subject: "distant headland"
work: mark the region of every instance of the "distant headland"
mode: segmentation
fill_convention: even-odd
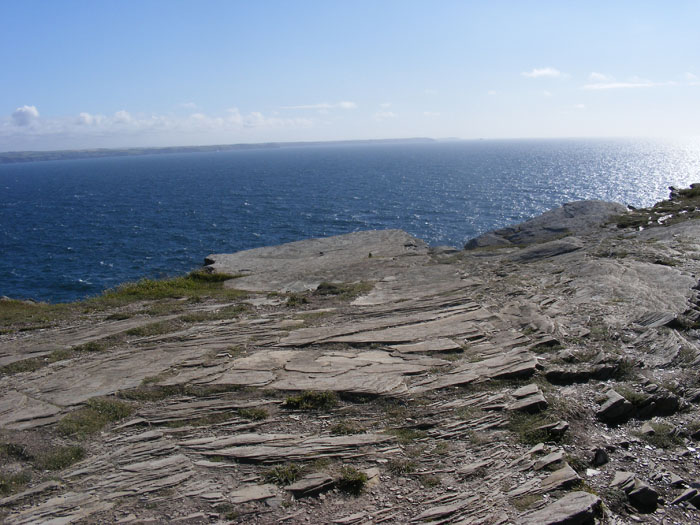
[[[323,141],[248,143],[198,146],[148,147],[116,148],[104,148],[72,150],[0,152],[0,164],[56,160],[61,160],[123,156],[132,156],[186,153],[213,152],[262,149],[273,149],[307,147],[332,146],[371,145],[433,143],[435,139],[418,137],[420,138]]]

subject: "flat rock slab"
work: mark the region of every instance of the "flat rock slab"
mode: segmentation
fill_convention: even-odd
[[[313,473],[304,477],[300,480],[286,487],[286,490],[291,492],[296,498],[313,496],[330,489],[334,485],[334,481],[332,477],[324,473]]]
[[[322,458],[344,458],[362,455],[361,449],[392,441],[395,437],[384,434],[361,434],[348,436],[308,437],[286,434],[242,434],[230,438],[218,439],[207,439],[184,442],[181,444],[206,456],[226,457],[242,462],[269,463],[288,461],[298,461]]]
[[[621,204],[594,200],[567,203],[560,207],[546,212],[534,218],[514,226],[490,232],[471,240],[465,245],[465,249],[529,244],[549,241],[571,233],[579,234],[596,229],[612,216],[627,213],[627,208]]]
[[[108,501],[102,501],[98,496],[86,493],[69,492],[52,498],[40,504],[18,513],[9,515],[5,518],[7,525],[33,525],[38,523],[67,524],[86,519],[93,514],[111,509],[114,504]]]
[[[228,499],[234,504],[239,504],[268,499],[277,496],[275,485],[267,484],[265,485],[254,485],[237,489],[230,494]]]
[[[15,390],[11,390],[0,396],[0,428],[15,429],[21,430],[50,424],[58,420],[58,416],[61,412],[61,408],[57,406],[26,395]]]
[[[460,366],[450,372],[429,380],[417,383],[410,389],[416,393],[424,391],[439,389],[447,387],[472,383],[481,380],[502,378],[527,377],[532,375],[535,371],[537,362],[534,356],[526,350],[517,349],[499,356]]]
[[[524,514],[519,517],[518,522],[525,525],[593,525],[596,515],[599,511],[602,503],[599,497],[587,492],[579,491],[575,491],[570,493],[544,508],[540,510]]]
[[[281,292],[313,290],[323,281],[352,282],[358,280],[368,280],[382,268],[382,260],[406,256],[427,255],[428,247],[424,242],[400,230],[372,230],[325,238],[309,239],[271,247],[266,247],[229,254],[211,254],[205,260],[207,267],[217,272],[246,276],[231,282],[231,286],[240,289],[254,291],[276,291]]]

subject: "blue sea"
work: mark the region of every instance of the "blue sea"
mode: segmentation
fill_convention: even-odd
[[[324,146],[53,161],[0,165],[0,295],[54,302],[70,301],[100,293],[125,281],[181,274],[201,265],[207,254],[230,252],[313,237],[333,235],[368,229],[401,228],[433,245],[462,246],[465,241],[488,230],[516,223],[566,202],[583,199],[603,199],[644,207],[668,196],[668,185],[685,186],[700,180],[700,141],[619,140],[492,140],[399,144]]]

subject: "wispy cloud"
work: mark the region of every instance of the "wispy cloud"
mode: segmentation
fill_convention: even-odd
[[[391,107],[392,104],[389,102],[385,102],[378,105],[382,108],[387,108]]]
[[[663,82],[655,82],[647,80],[639,79],[638,80],[624,81],[612,81],[600,82],[585,84],[581,89],[588,90],[604,90],[627,89],[649,88],[665,86],[671,86],[676,85],[676,82],[671,81]]]
[[[543,96],[548,97],[552,97],[553,93],[547,90],[545,90],[542,92]]]
[[[608,82],[612,80],[614,80],[609,76],[605,74],[597,72],[591,72],[589,76],[589,82],[595,83],[604,82]]]
[[[573,105],[574,109],[582,110],[586,108],[586,106],[584,104],[580,103]]]
[[[495,90],[489,90],[486,95],[493,96],[497,94],[497,91]]]
[[[398,115],[393,112],[389,111],[380,111],[376,113],[373,116],[375,120],[381,121],[383,120],[396,118]]]
[[[428,111],[424,111],[423,114],[424,116],[429,117],[437,117],[441,115],[442,114],[438,112]]]
[[[183,102],[185,103],[181,103],[180,106],[181,108],[193,110],[198,108],[198,106],[196,103],[192,102]]]
[[[39,113],[36,107],[32,105],[33,106],[23,105],[25,106],[18,107],[11,115],[12,122],[17,126],[23,127],[24,126],[28,126],[34,122],[39,118]]]
[[[350,101],[341,101],[336,103],[327,103],[327,102],[312,104],[307,104],[287,106],[283,106],[282,109],[291,110],[320,110],[341,109],[348,110],[357,108],[357,103]]]
[[[543,68],[535,68],[528,72],[522,72],[521,75],[530,78],[547,78],[545,77],[555,78],[562,77],[563,73],[557,69],[552,67],[545,67]]]

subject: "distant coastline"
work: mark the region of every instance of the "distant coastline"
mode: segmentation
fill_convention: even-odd
[[[42,161],[131,156],[226,151],[261,149],[272,149],[306,147],[397,144],[431,143],[436,141],[430,138],[409,138],[407,139],[384,139],[325,141],[291,142],[248,143],[220,145],[198,146],[150,147],[116,148],[104,148],[77,150],[33,151],[0,152],[0,164],[7,164]]]

